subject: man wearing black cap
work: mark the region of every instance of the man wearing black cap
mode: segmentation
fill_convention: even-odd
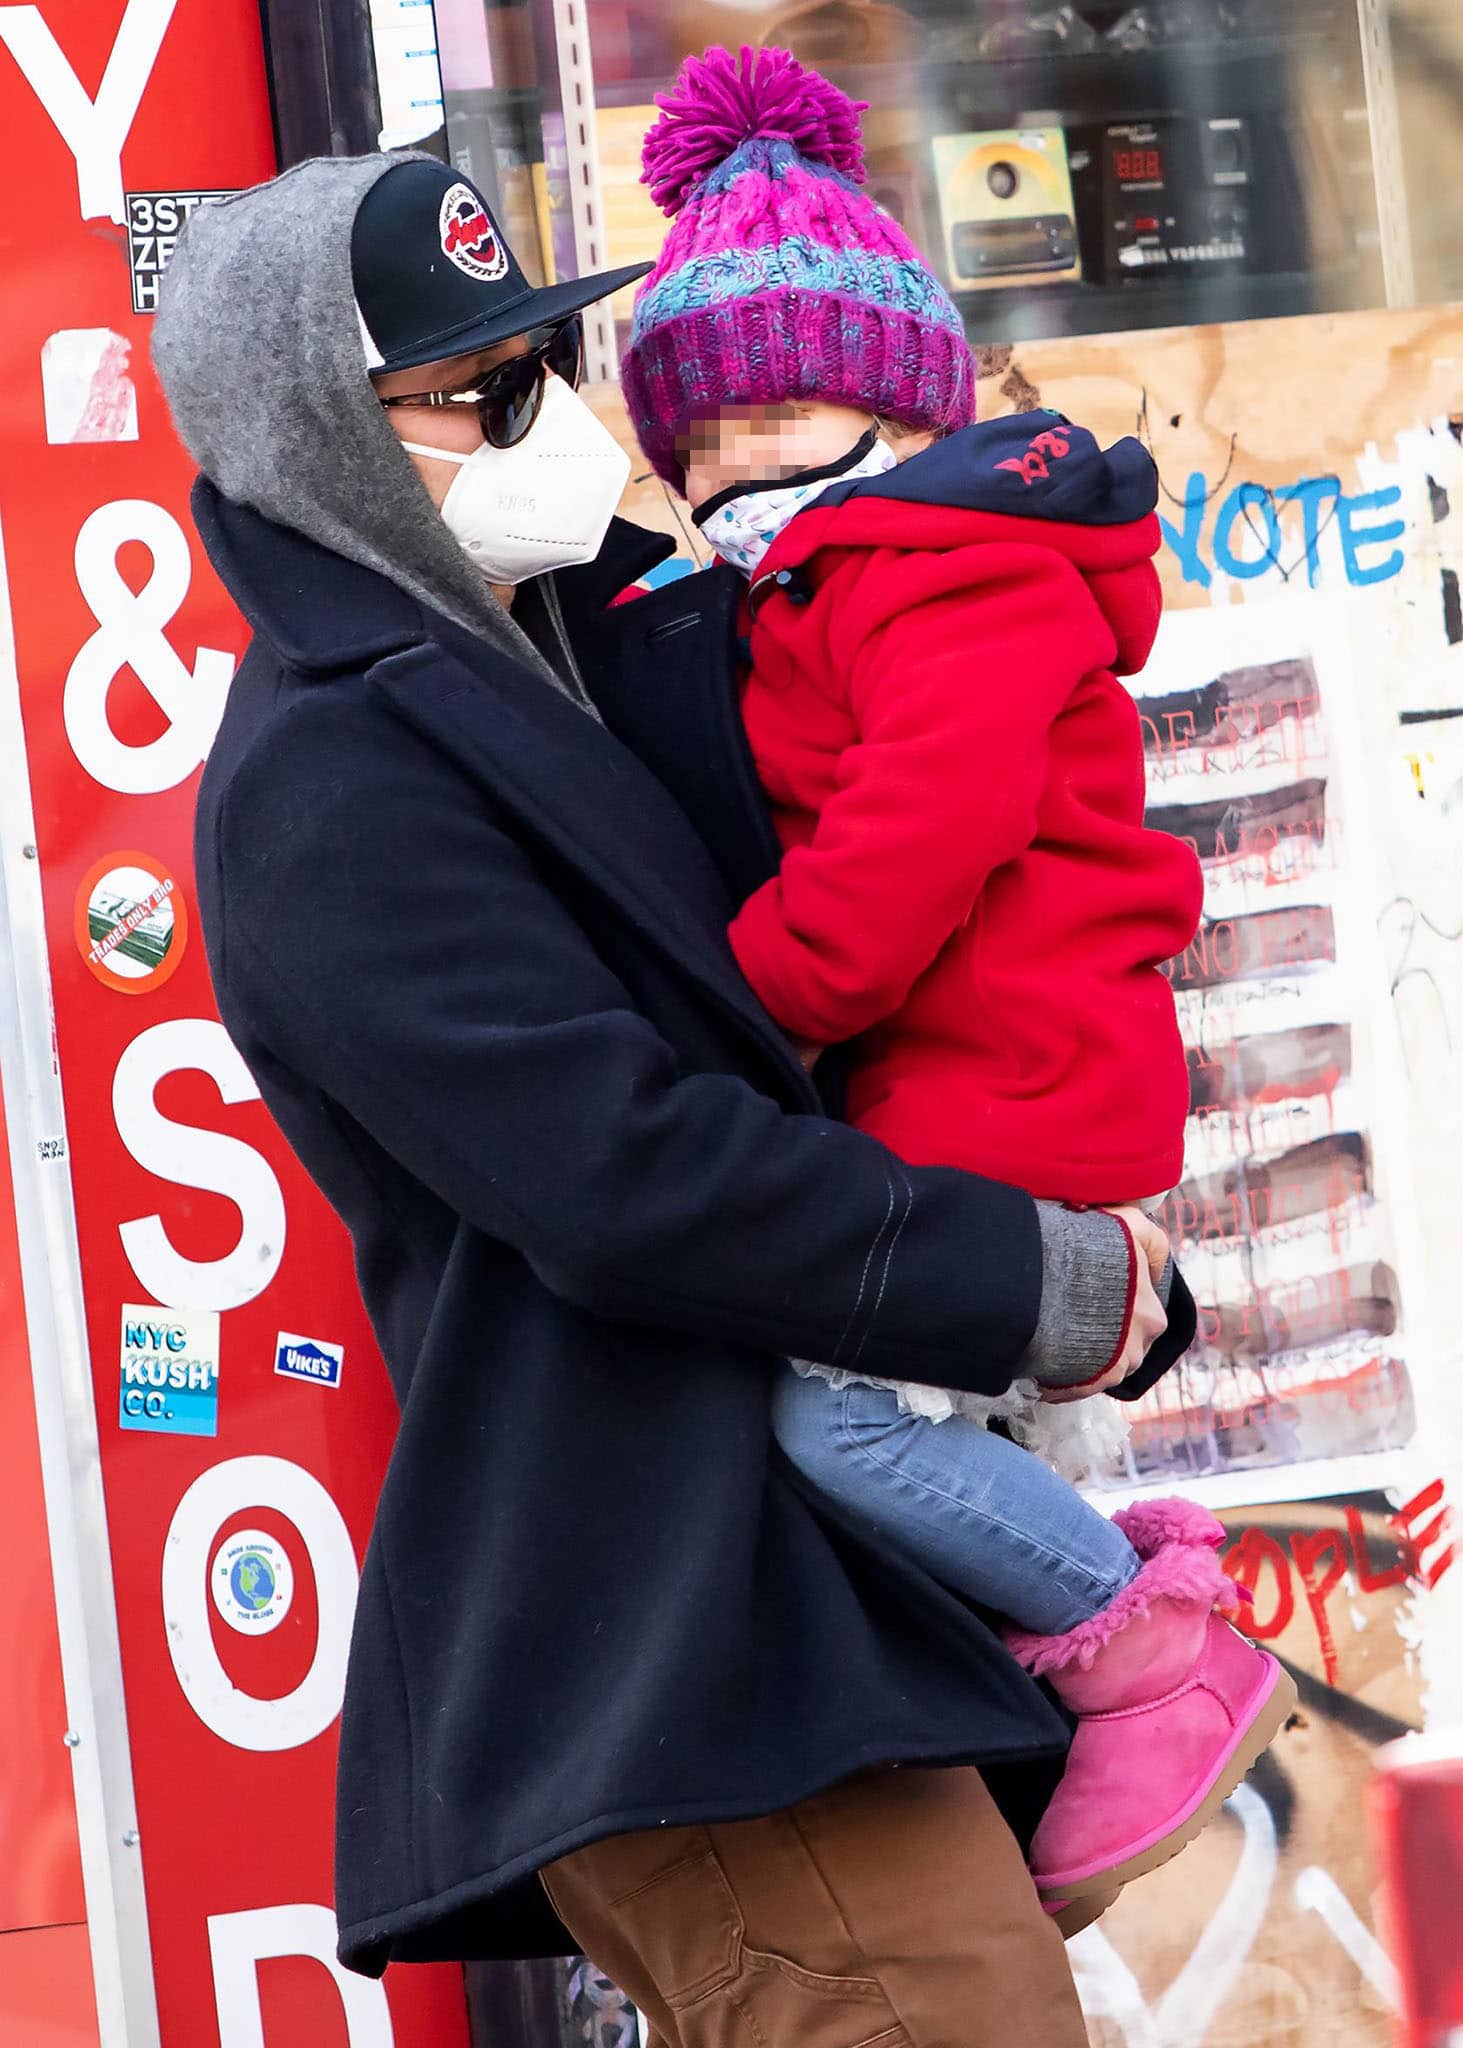
[[[196,873],[219,1010],[284,1132],[353,1235],[361,1286],[401,1402],[401,1427],[364,1566],[341,1735],[336,1895],[343,1959],[370,1974],[394,1960],[563,1952],[570,1933],[638,1999],[665,2048],[700,2048],[733,2032],[831,2047],[1004,2043],[1013,2016],[1042,2048],[1076,2048],[1085,2038],[1056,1928],[1044,1919],[1009,1826],[1031,1827],[1062,1763],[1066,1726],[973,1613],[896,1552],[828,1522],[771,1447],[767,1417],[777,1359],[787,1353],[988,1393],[1020,1373],[1086,1378],[1071,1335],[1084,1316],[1096,1362],[1140,1362],[1164,1318],[1117,1222],[1042,1209],[1023,1194],[946,1170],[911,1169],[826,1115],[811,1081],[738,977],[724,934],[731,910],[777,856],[735,726],[735,580],[715,574],[612,606],[668,545],[610,518],[628,465],[576,392],[579,310],[638,272],[531,289],[477,192],[429,158],[316,161],[193,216],[168,273],[154,350],[178,428],[201,468],[194,515],[211,558],[254,631],[199,791]]]

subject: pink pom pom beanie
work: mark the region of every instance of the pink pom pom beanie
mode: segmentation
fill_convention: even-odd
[[[958,310],[894,220],[858,189],[864,172],[858,117],[864,108],[782,50],[742,48],[739,61],[719,47],[686,61],[644,143],[642,180],[673,221],[658,262],[639,288],[622,378],[633,424],[651,466],[678,490],[684,482],[675,439],[689,418],[732,405],[811,399],[852,406],[913,427],[945,429],[965,425],[974,414],[974,366]]]

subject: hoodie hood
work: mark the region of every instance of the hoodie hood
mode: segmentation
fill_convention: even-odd
[[[373,571],[561,687],[563,683],[496,599],[435,509],[371,387],[351,276],[351,234],[359,202],[387,170],[422,153],[307,160],[266,183],[193,211],[169,264],[154,327],[152,354],[178,433],[202,472],[223,495]]]
[[[985,421],[959,430],[881,475],[831,485],[786,528],[766,557],[753,587],[754,605],[781,573],[797,574],[826,549],[954,550],[994,541],[1048,546],[1066,556],[1084,575],[1119,640],[1118,673],[1135,673],[1147,659],[1158,617],[1157,598],[1135,599],[1155,587],[1151,562],[1160,544],[1156,468],[1146,448],[1131,436],[1104,450],[1089,431],[1048,410]]]

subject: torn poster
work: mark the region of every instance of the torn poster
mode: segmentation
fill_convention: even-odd
[[[1187,1361],[1136,1408],[1130,1444],[1101,1484],[1126,1488],[1392,1450],[1408,1442],[1415,1422],[1387,1188],[1398,1182],[1384,1159],[1377,1028],[1390,1028],[1377,954],[1371,873],[1349,827],[1338,723],[1347,716],[1350,666],[1309,599],[1170,616],[1149,667],[1134,685],[1148,762],[1151,823],[1193,844],[1205,869],[1205,918],[1193,945],[1169,967],[1192,1080],[1184,1181],[1166,1200],[1163,1218],[1200,1305],[1200,1336]]]

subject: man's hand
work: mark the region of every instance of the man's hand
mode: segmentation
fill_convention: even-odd
[[[794,1035],[790,1040],[805,1071],[811,1073],[826,1047],[813,1041],[800,1038]]]
[[[1161,1280],[1172,1255],[1170,1242],[1165,1231],[1136,1205],[1121,1205],[1106,1211],[1117,1217],[1127,1226],[1139,1252],[1145,1258],[1155,1288]]]
[[[1168,1235],[1138,1207],[1126,1206],[1108,1211],[1127,1228],[1138,1255],[1135,1296],[1122,1350],[1112,1366],[1099,1379],[1080,1386],[1043,1388],[1041,1400],[1056,1405],[1086,1399],[1114,1388],[1136,1371],[1167,1327],[1168,1317],[1156,1290],[1171,1257]]]

